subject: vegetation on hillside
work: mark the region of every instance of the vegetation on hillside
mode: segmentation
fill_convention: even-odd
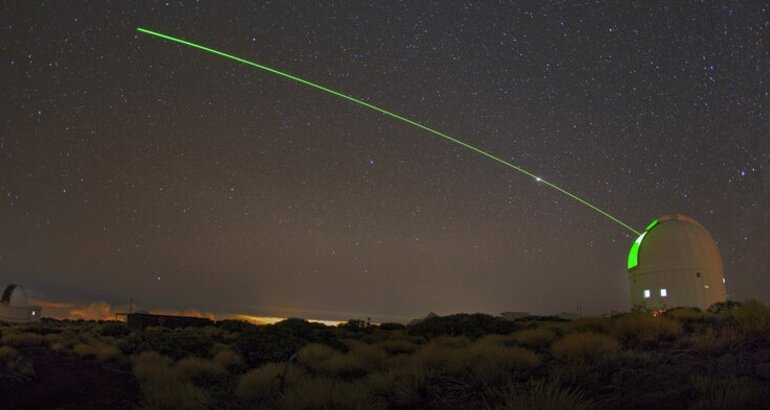
[[[755,408],[770,400],[770,309],[755,301],[742,304],[726,303],[705,311],[688,308],[673,309],[655,317],[647,312],[634,312],[606,318],[589,318],[566,321],[553,318],[524,318],[513,322],[482,314],[464,314],[430,318],[412,326],[389,324],[377,326],[358,321],[334,328],[293,318],[267,327],[229,320],[207,327],[175,329],[155,328],[135,331],[118,322],[99,322],[46,320],[31,324],[0,324],[0,392],[23,385],[36,377],[31,355],[43,348],[82,360],[127,369],[138,381],[137,406],[148,409],[388,409],[436,409],[469,408],[494,409],[683,408]]]

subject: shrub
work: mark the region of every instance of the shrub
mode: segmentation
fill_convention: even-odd
[[[569,334],[563,338],[553,343],[551,350],[554,357],[561,360],[569,362],[594,362],[602,358],[613,354],[618,351],[618,342],[611,337],[604,335],[591,332],[577,332]]]
[[[335,329],[327,327],[321,324],[311,323],[298,319],[289,319],[273,325],[254,327],[241,333],[233,346],[242,356],[249,366],[256,367],[268,362],[286,361],[303,346],[309,343],[319,343],[343,350],[348,350],[345,346],[337,340]]]
[[[108,322],[102,326],[100,333],[104,336],[120,337],[124,337],[130,334],[130,330],[124,323],[120,322]]]
[[[706,318],[706,313],[702,312],[700,309],[692,307],[681,307],[669,310],[664,312],[664,316],[673,319],[686,322],[693,321],[698,321],[702,320]]]
[[[432,371],[453,373],[460,370],[461,364],[456,349],[433,341],[425,344],[410,357],[410,362],[420,368]]]
[[[691,382],[697,393],[696,399],[690,402],[688,408],[694,410],[748,409],[757,409],[762,407],[761,395],[759,390],[747,381],[730,377],[721,379],[707,376],[698,375],[690,377]]]
[[[517,323],[506,320],[500,317],[477,313],[478,314],[459,314],[441,317],[437,316],[426,319],[414,325],[408,327],[408,331],[410,335],[418,335],[428,337],[433,337],[441,335],[458,336],[464,336],[473,338],[477,338],[487,334],[509,334],[520,327]]]
[[[384,322],[379,325],[380,330],[386,330],[390,331],[395,330],[402,330],[406,328],[406,326],[400,323]]]
[[[240,378],[236,388],[236,393],[238,397],[244,400],[250,400],[256,398],[266,399],[277,395],[283,389],[291,388],[296,385],[299,381],[305,377],[305,372],[299,367],[284,362],[282,363],[268,363],[256,369],[254,369],[246,373]]]
[[[295,387],[285,393],[281,398],[281,408],[293,410],[327,409],[350,410],[359,410],[385,408],[385,404],[372,396],[362,383],[354,383],[337,381],[326,377],[312,378],[304,380]]]
[[[18,351],[12,347],[10,346],[0,346],[0,361],[18,356]]]
[[[41,335],[34,333],[24,332],[26,333],[9,334],[5,334],[0,341],[1,344],[17,347],[34,346],[39,346],[45,344],[45,339]]]
[[[120,355],[120,350],[116,347],[108,344],[97,342],[92,343],[76,343],[73,348],[74,353],[81,357],[94,357],[100,362],[105,362],[114,359]]]
[[[720,314],[725,313],[740,306],[742,303],[735,301],[729,300],[724,302],[718,302],[711,305],[706,311],[713,314]]]
[[[252,328],[256,327],[255,325],[246,321],[242,320],[237,320],[229,319],[216,322],[216,326],[225,331],[239,333]]]
[[[360,377],[366,374],[373,366],[361,357],[350,353],[347,354],[335,352],[332,356],[321,362],[319,365],[320,370],[334,376],[344,378]]]
[[[489,409],[546,410],[580,410],[593,408],[593,403],[587,399],[580,390],[563,387],[553,382],[534,381],[521,385],[516,385],[509,383],[502,389],[492,390],[492,401],[496,401],[497,405],[488,405]]]
[[[695,353],[715,355],[721,354],[727,352],[731,344],[738,340],[742,337],[741,332],[732,327],[725,327],[717,328],[707,327],[703,332],[698,332],[689,336],[687,340],[690,349]]]
[[[538,366],[541,361],[540,357],[532,351],[522,347],[514,346],[506,346],[490,342],[477,342],[470,348],[468,352],[463,352],[459,358],[462,363],[463,370],[470,371],[478,379],[487,383],[491,383],[499,380],[503,380],[513,372],[523,370],[529,370]]]
[[[512,340],[521,345],[538,350],[547,349],[557,336],[552,330],[544,327],[538,327],[534,328],[526,329],[512,333]]]
[[[171,366],[171,359],[156,352],[142,352],[135,358],[134,373],[140,382],[142,394],[141,407],[151,409],[205,409],[209,407],[209,399],[205,392],[188,381],[185,381],[179,371]]]
[[[746,334],[761,334],[767,332],[770,327],[770,310],[759,302],[751,300],[729,311],[729,317],[731,318],[738,330]]]
[[[650,313],[639,312],[623,315],[618,317],[613,320],[611,330],[611,334],[620,342],[630,346],[654,344],[662,340],[669,340],[679,336],[683,333],[682,323],[666,317],[653,317]]]
[[[390,354],[407,354],[412,353],[420,347],[416,344],[404,339],[389,339],[379,343],[378,346],[386,352]]]
[[[296,358],[297,362],[305,366],[314,371],[317,371],[321,369],[321,363],[335,355],[336,351],[327,345],[313,343],[304,346],[297,354]]]
[[[181,376],[190,380],[199,385],[211,384],[212,381],[222,376],[227,374],[227,370],[221,365],[211,360],[193,357],[183,359],[178,362],[175,367]]]
[[[216,353],[214,357],[213,356],[213,361],[221,366],[226,369],[232,371],[238,370],[244,366],[244,362],[241,356],[237,353],[233,351],[228,349],[224,349]]]
[[[199,332],[197,328],[165,330],[163,329],[152,330],[149,328],[143,332],[133,333],[126,338],[123,347],[124,352],[131,354],[147,351],[152,351],[169,356],[177,360],[190,356],[207,357],[212,349],[214,341],[210,338]]]

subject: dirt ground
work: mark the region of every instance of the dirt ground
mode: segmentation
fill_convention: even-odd
[[[138,396],[138,383],[128,369],[121,369],[115,366],[107,366],[82,359],[70,354],[53,352],[45,347],[23,348],[19,352],[33,363],[35,375],[32,380],[7,386],[0,386],[0,409],[132,409]]]

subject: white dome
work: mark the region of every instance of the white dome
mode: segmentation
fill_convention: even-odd
[[[6,288],[2,295],[2,303],[9,306],[16,307],[24,307],[28,306],[28,299],[25,291],[22,286],[13,284],[9,284]]]
[[[660,217],[648,226],[645,232],[636,240],[629,255],[628,266],[631,284],[631,301],[634,306],[643,305],[652,308],[668,308],[680,306],[690,306],[705,309],[715,302],[724,301],[726,297],[724,282],[722,259],[716,243],[708,231],[700,223],[689,217],[678,213]]]

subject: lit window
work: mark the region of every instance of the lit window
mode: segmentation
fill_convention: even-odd
[[[646,289],[648,290],[644,290],[643,295],[644,293],[644,298],[650,298],[651,294],[650,290]]]
[[[705,290],[706,289],[710,289],[710,287],[707,283],[706,285],[704,285]]]
[[[663,297],[667,297],[667,289],[663,288],[665,289],[660,289],[660,296]]]

